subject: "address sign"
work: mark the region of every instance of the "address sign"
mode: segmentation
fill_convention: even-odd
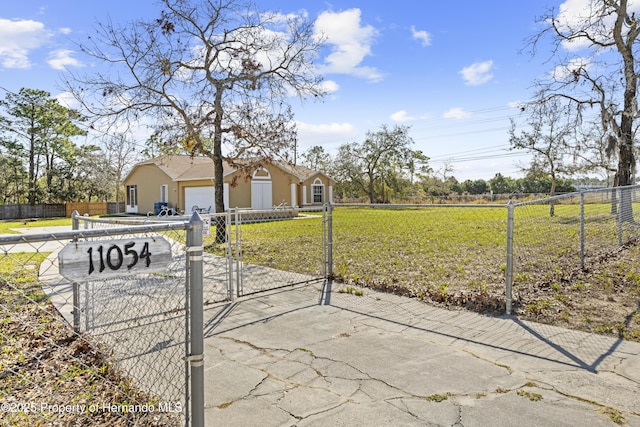
[[[110,240],[83,241],[70,243],[61,250],[58,257],[60,274],[68,280],[77,282],[97,280],[117,276],[139,273],[147,273],[165,270],[172,259],[171,244],[161,236],[143,238]]]

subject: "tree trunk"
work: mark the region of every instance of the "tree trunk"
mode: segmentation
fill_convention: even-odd
[[[611,214],[616,216],[617,212],[617,192],[612,190],[611,195]],[[614,176],[613,185],[614,188],[619,186],[618,172],[616,172]]]
[[[29,159],[28,182],[28,201],[30,205],[35,205],[36,201],[36,154],[35,139],[32,134],[31,138],[29,150]]]
[[[635,164],[635,160],[631,144],[623,144],[620,149],[619,164],[619,178],[621,187],[632,185],[632,169]],[[629,188],[622,188],[620,195],[620,217],[623,222],[633,222],[633,212],[631,192]]]
[[[637,106],[636,94],[637,90],[637,76],[635,68],[635,61],[633,49],[638,32],[637,27],[633,26],[626,34],[626,39],[623,39],[623,24],[626,24],[627,14],[627,0],[621,0],[620,6],[613,33],[617,48],[623,58],[625,87],[624,94],[624,108],[621,115],[619,135],[618,178],[620,186],[628,186],[632,184],[632,171],[635,166],[635,160],[633,152],[633,124]],[[620,207],[623,221],[633,221],[633,215],[630,191],[622,191],[620,201]]]
[[[374,194],[374,179],[372,173],[368,173],[369,180],[368,187],[368,193],[370,201],[370,205],[375,203]]]
[[[633,143],[631,129],[633,119],[623,114],[621,130],[623,139],[621,142],[619,150],[618,173],[617,171],[618,185],[621,187],[630,186],[632,183],[632,171],[635,166],[635,157],[633,151]],[[623,222],[633,222],[633,209],[630,189],[622,189],[620,196],[620,214]]]
[[[226,217],[218,214],[225,213],[224,200],[223,169],[222,140],[222,118],[223,114],[222,99],[223,90],[217,87],[214,103],[214,107],[216,111],[214,119],[214,130],[213,153],[212,159],[214,164],[214,178],[215,200],[216,226],[215,243],[225,243],[227,240],[226,221]]]
[[[115,200],[116,204],[115,211],[116,213],[120,213],[119,207],[120,205],[120,184],[122,179],[120,171],[121,169],[117,172],[116,176],[115,195]]]

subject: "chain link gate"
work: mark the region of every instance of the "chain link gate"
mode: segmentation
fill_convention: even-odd
[[[124,221],[80,217],[74,213],[74,231],[53,232],[0,237],[0,310],[5,320],[0,326],[0,338],[5,349],[14,350],[0,354],[3,382],[0,394],[5,410],[0,415],[0,424],[32,423],[145,425],[203,425],[202,384],[202,351],[196,341],[202,342],[202,276],[197,267],[202,264],[201,221],[153,224],[147,221]],[[90,267],[80,267],[83,275],[103,270],[110,275],[94,280],[67,280],[59,273],[69,261],[64,252],[75,247],[79,257]],[[160,255],[152,245],[136,247],[136,244],[153,240],[169,242],[167,266],[153,272],[126,273],[137,262],[150,264],[158,260]]]
[[[221,255],[228,258],[226,282],[228,286],[230,298],[245,296],[289,286],[312,283],[324,280],[326,272],[326,210],[300,213],[297,209],[286,208],[270,210],[243,210],[235,209],[227,212],[227,232],[226,241],[215,250]],[[205,260],[205,268],[214,258]]]

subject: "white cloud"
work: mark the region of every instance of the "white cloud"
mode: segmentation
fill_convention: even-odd
[[[315,31],[318,37],[324,37],[328,46],[330,46],[331,52],[325,59],[325,65],[319,70],[326,73],[348,74],[374,81],[379,81],[382,77],[381,73],[373,67],[361,66],[365,57],[371,54],[371,46],[378,33],[376,29],[369,25],[361,27],[361,13],[360,9],[355,8],[340,12],[327,11],[320,14],[315,23]]]
[[[430,34],[426,31],[422,30],[418,30],[413,26],[411,26],[412,37],[417,40],[421,41],[421,43],[423,47],[430,46],[431,44],[431,39]]]
[[[405,110],[401,110],[399,111],[394,113],[390,116],[391,120],[398,122],[408,122],[417,120],[417,118],[413,116],[410,116]]]
[[[563,32],[575,32],[586,27],[593,20],[589,17],[593,15],[592,9],[601,7],[598,1],[594,7],[594,0],[567,0],[559,6],[555,24],[558,29]],[[611,14],[601,21],[602,27],[597,29],[597,33],[603,35],[602,41],[611,42],[611,35],[615,21],[615,14]],[[569,40],[563,40],[562,46],[569,51],[577,51],[592,44],[592,42],[584,37],[580,37]],[[640,13],[640,1],[629,0],[627,7],[627,11],[630,16],[635,13]],[[597,36],[595,31],[589,31],[591,36]]]
[[[62,92],[54,97],[59,101],[59,103],[67,108],[75,109],[79,109],[80,105],[76,99],[71,93],[71,92],[66,91],[68,92]]]
[[[474,114],[464,111],[464,109],[460,107],[455,107],[450,109],[443,114],[443,118],[448,119],[462,119],[470,117]]]
[[[565,64],[560,65],[556,67],[552,70],[550,75],[551,79],[558,81],[564,81],[573,77],[574,72],[578,72],[582,68],[588,70],[590,69],[592,64],[590,58],[579,57],[581,58],[574,58],[570,60]]]
[[[339,87],[338,83],[332,80],[324,80],[321,84],[321,86],[324,92],[328,94],[334,93],[338,91]]]
[[[358,136],[358,131],[355,126],[349,123],[312,124],[301,122],[296,122],[299,144],[301,148],[317,145],[322,145],[341,144],[349,141]]]
[[[556,17],[556,25],[559,30],[565,32],[572,31],[571,28],[583,27],[585,23],[589,22],[588,16],[591,14],[590,0],[567,0],[559,6],[559,11]],[[591,42],[585,38],[577,38],[572,40],[564,40],[562,44],[564,48],[570,51],[576,51],[591,44]],[[613,18],[611,18],[606,26],[612,26],[613,22]]]
[[[486,60],[488,61],[478,62],[473,64],[467,67],[464,67],[460,72],[467,85],[480,85],[488,82],[493,78],[493,74],[491,72],[493,65],[493,60]]]
[[[47,62],[53,69],[60,70],[65,70],[67,66],[81,67],[82,65],[78,60],[72,57],[74,51],[69,50],[60,49],[62,50],[55,50],[50,53]]]
[[[69,28],[67,27],[63,27],[58,30],[58,31],[60,34],[67,35],[71,33],[73,31]]]
[[[14,20],[0,19],[0,52],[0,62],[4,68],[13,68],[26,69],[31,67],[29,56],[30,51],[40,48],[51,36],[51,34],[45,27],[43,23],[31,20]]]
[[[521,108],[525,107],[525,103],[521,101],[517,100],[519,101],[512,101],[507,103],[507,105],[509,108],[518,109],[523,109]]]

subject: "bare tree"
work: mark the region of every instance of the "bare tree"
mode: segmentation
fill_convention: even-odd
[[[87,75],[71,75],[65,80],[72,93],[93,116],[135,123],[147,116],[156,123],[156,139],[170,145],[180,145],[191,153],[209,156],[214,162],[216,212],[224,212],[223,193],[223,162],[233,163],[238,158],[258,157],[268,162],[275,157],[285,158],[297,142],[288,97],[322,96],[321,79],[314,70],[313,62],[322,41],[314,33],[313,25],[303,16],[261,12],[251,0],[160,0],[163,9],[156,19],[117,25],[109,21],[98,24],[97,34],[80,45],[83,52],[101,63],[100,71]]]
[[[126,134],[121,133],[113,135],[105,135],[102,139],[102,146],[106,155],[107,164],[111,166],[115,174],[113,181],[115,196],[116,208],[116,212],[119,212],[120,202],[120,198],[122,191],[122,184],[124,172],[133,166],[137,159],[136,148],[136,144],[128,138]]]
[[[509,133],[511,148],[515,149],[526,150],[533,154],[533,159],[528,169],[529,175],[533,172],[538,175],[544,175],[551,178],[550,196],[554,197],[559,174],[569,173],[571,168],[567,163],[571,149],[571,145],[575,139],[575,125],[568,107],[562,104],[559,99],[555,98],[537,103],[531,103],[524,109],[530,113],[527,122],[527,130],[523,130],[518,133],[516,122],[512,119]],[[553,200],[550,205],[550,216],[554,216],[555,211]]]
[[[630,11],[628,0],[588,0],[586,5],[578,13],[567,8],[558,10],[553,8],[538,20],[544,29],[530,40],[529,46],[534,54],[545,36],[550,35],[554,46],[552,53],[557,65],[549,78],[538,82],[543,94],[549,98],[561,97],[571,101],[583,112],[590,108],[596,108],[603,128],[616,142],[618,154],[617,177],[616,184],[622,186],[631,185],[636,163],[633,146],[634,122],[638,116],[637,99],[638,77],[635,58],[638,54],[640,27],[634,12]],[[622,207],[625,218],[631,218],[631,200],[623,192]]]

